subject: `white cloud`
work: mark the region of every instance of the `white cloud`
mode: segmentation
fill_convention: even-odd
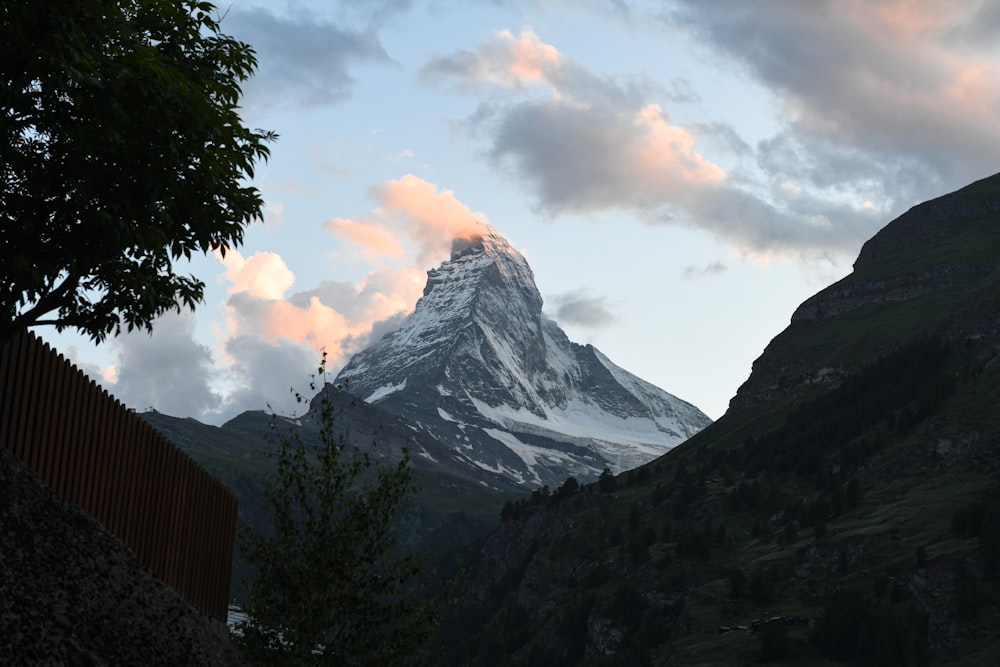
[[[194,338],[194,316],[186,311],[180,314],[171,311],[156,320],[152,336],[138,331],[119,336],[112,341],[111,347],[116,357],[117,380],[113,387],[113,393],[126,404],[140,411],[152,408],[169,415],[201,418],[221,407],[222,398],[211,385],[216,373],[211,349]]]

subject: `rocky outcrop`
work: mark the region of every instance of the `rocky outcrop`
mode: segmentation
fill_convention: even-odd
[[[793,399],[816,383],[834,386],[844,375],[890,351],[887,341],[903,342],[910,337],[932,335],[959,341],[972,341],[981,346],[985,364],[1000,351],[1000,303],[989,295],[1000,289],[997,259],[1000,254],[1000,174],[914,207],[888,224],[864,244],[851,274],[803,302],[792,315],[789,327],[775,338],[754,363],[752,374],[729,404],[732,412],[750,411],[774,400]],[[825,374],[817,378],[815,368],[822,368]]]
[[[207,665],[234,666],[242,663],[226,639],[210,627],[210,621],[183,601],[181,597],[142,566],[132,552],[85,513],[56,495],[6,449],[0,448],[0,665]]]

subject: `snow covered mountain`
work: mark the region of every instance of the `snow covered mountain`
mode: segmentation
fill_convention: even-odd
[[[617,473],[663,454],[711,422],[700,410],[616,366],[595,347],[572,344],[557,324],[542,314],[542,300],[526,260],[493,228],[484,224],[478,237],[454,240],[450,260],[429,272],[423,296],[402,326],[352,358],[335,379],[353,394],[404,419],[446,447],[412,453],[432,460],[444,451],[481,475],[532,488],[545,484],[555,488],[570,475],[589,481],[608,465]]]

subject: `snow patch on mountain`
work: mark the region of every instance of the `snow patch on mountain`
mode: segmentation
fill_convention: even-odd
[[[405,377],[401,383],[393,385],[384,385],[378,388],[365,399],[365,402],[372,404],[395,392],[405,389],[406,385],[406,381]]]
[[[528,467],[534,477],[533,481],[539,485],[543,484],[542,480],[535,469],[535,467],[538,463],[538,458],[546,456],[547,452],[540,448],[533,447],[522,442],[513,435],[507,432],[496,429],[483,429],[487,434],[506,445],[512,451],[520,457]]]
[[[545,413],[541,416],[524,408],[516,408],[506,405],[492,406],[472,397],[472,403],[483,416],[513,431],[546,435],[557,433],[568,436],[578,443],[596,440],[612,443],[628,444],[651,456],[683,442],[685,438],[669,428],[674,424],[662,425],[650,417],[620,416],[602,411],[599,405],[577,398],[570,399],[565,407],[545,406]]]

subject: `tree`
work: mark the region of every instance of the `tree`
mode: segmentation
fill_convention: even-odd
[[[366,451],[351,443],[346,433],[336,427],[336,411],[327,389],[317,396],[306,418],[319,424],[319,436],[305,440],[296,425],[277,426],[288,421],[273,416],[271,427],[280,440],[273,456],[277,467],[265,490],[264,509],[271,523],[267,532],[243,526],[240,535],[240,551],[255,573],[244,580],[246,622],[239,624],[236,639],[250,659],[269,664],[378,665],[417,664],[424,645],[436,628],[443,606],[445,592],[431,598],[420,597],[414,587],[424,569],[424,558],[399,553],[394,525],[414,488],[407,453],[394,465],[374,459],[374,445]],[[309,384],[314,393],[325,384],[325,357],[318,374]]]
[[[245,226],[261,216],[261,194],[247,183],[258,160],[268,158],[267,144],[276,134],[245,128],[237,110],[242,86],[257,66],[252,47],[223,34],[218,15],[212,3],[195,0],[6,0],[0,5],[0,211],[0,344],[28,326],[55,325],[57,329],[76,328],[98,341],[123,329],[151,329],[153,319],[170,309],[192,308],[203,299],[204,282],[175,272],[173,262],[196,252],[224,251],[241,243]]]
[[[606,493],[610,493],[616,490],[617,484],[615,477],[610,468],[606,467],[602,472],[598,479],[598,485],[601,492]]]
[[[569,475],[562,485],[559,486],[554,494],[553,493],[552,499],[557,502],[563,499],[571,497],[580,491],[580,486],[575,477]]]

